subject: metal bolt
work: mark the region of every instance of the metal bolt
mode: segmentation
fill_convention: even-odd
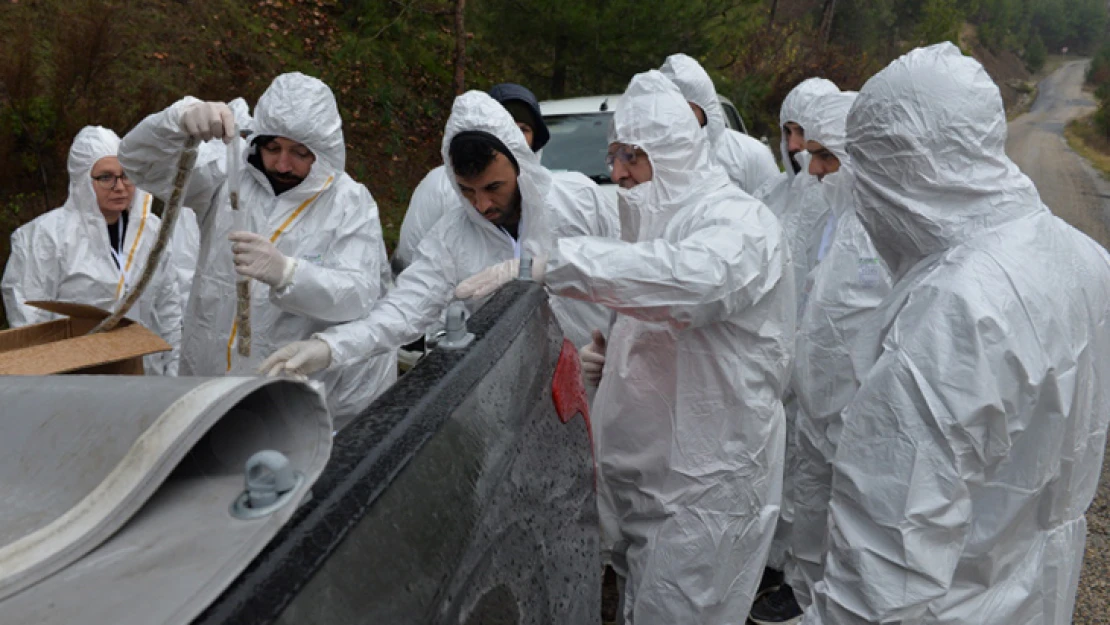
[[[231,514],[237,518],[248,519],[264,516],[280,508],[289,501],[297,488],[303,482],[304,476],[294,470],[288,458],[280,452],[273,450],[266,450],[255,453],[247,461],[245,467],[245,490],[231,505]]]
[[[456,300],[449,305],[446,314],[445,335],[438,341],[437,348],[451,350],[461,349],[469,345],[475,338],[473,334],[468,332],[466,322],[466,308],[463,302]]]

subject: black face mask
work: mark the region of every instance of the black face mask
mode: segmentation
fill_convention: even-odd
[[[260,152],[260,138],[256,138],[252,143],[252,149],[248,159],[248,163],[253,166],[264,174],[271,186],[275,195],[280,195],[285,192],[294,188],[304,181],[303,178],[290,174],[278,174],[274,172],[267,171],[263,164]]]
[[[790,154],[789,159],[792,167],[796,176],[798,174],[801,172],[801,165],[797,162],[795,158],[796,154]]]

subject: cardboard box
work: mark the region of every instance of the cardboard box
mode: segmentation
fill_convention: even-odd
[[[171,346],[158,336],[138,323],[125,318],[113,331],[90,336],[86,334],[110,313],[94,306],[62,302],[27,302],[27,304],[61,315],[65,318],[19,328],[0,331],[0,375],[47,375],[65,373],[107,375],[143,375],[143,356],[172,350]]]

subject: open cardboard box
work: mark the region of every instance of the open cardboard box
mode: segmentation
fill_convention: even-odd
[[[45,375],[67,373],[106,375],[143,375],[143,356],[172,350],[171,346],[158,336],[138,323],[126,318],[112,331],[90,336],[86,334],[111,313],[94,306],[73,303],[35,301],[26,304],[64,316],[64,318],[0,332],[0,375]]]

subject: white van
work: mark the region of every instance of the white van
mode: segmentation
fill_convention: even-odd
[[[543,165],[553,171],[579,171],[599,184],[608,186],[615,196],[615,189],[605,162],[608,146],[607,134],[614,110],[621,97],[620,95],[605,95],[546,101],[540,103],[541,113],[550,132],[550,140],[543,148],[541,158]],[[748,134],[742,118],[733,103],[726,98],[718,95],[724,111],[726,125],[730,128]]]

